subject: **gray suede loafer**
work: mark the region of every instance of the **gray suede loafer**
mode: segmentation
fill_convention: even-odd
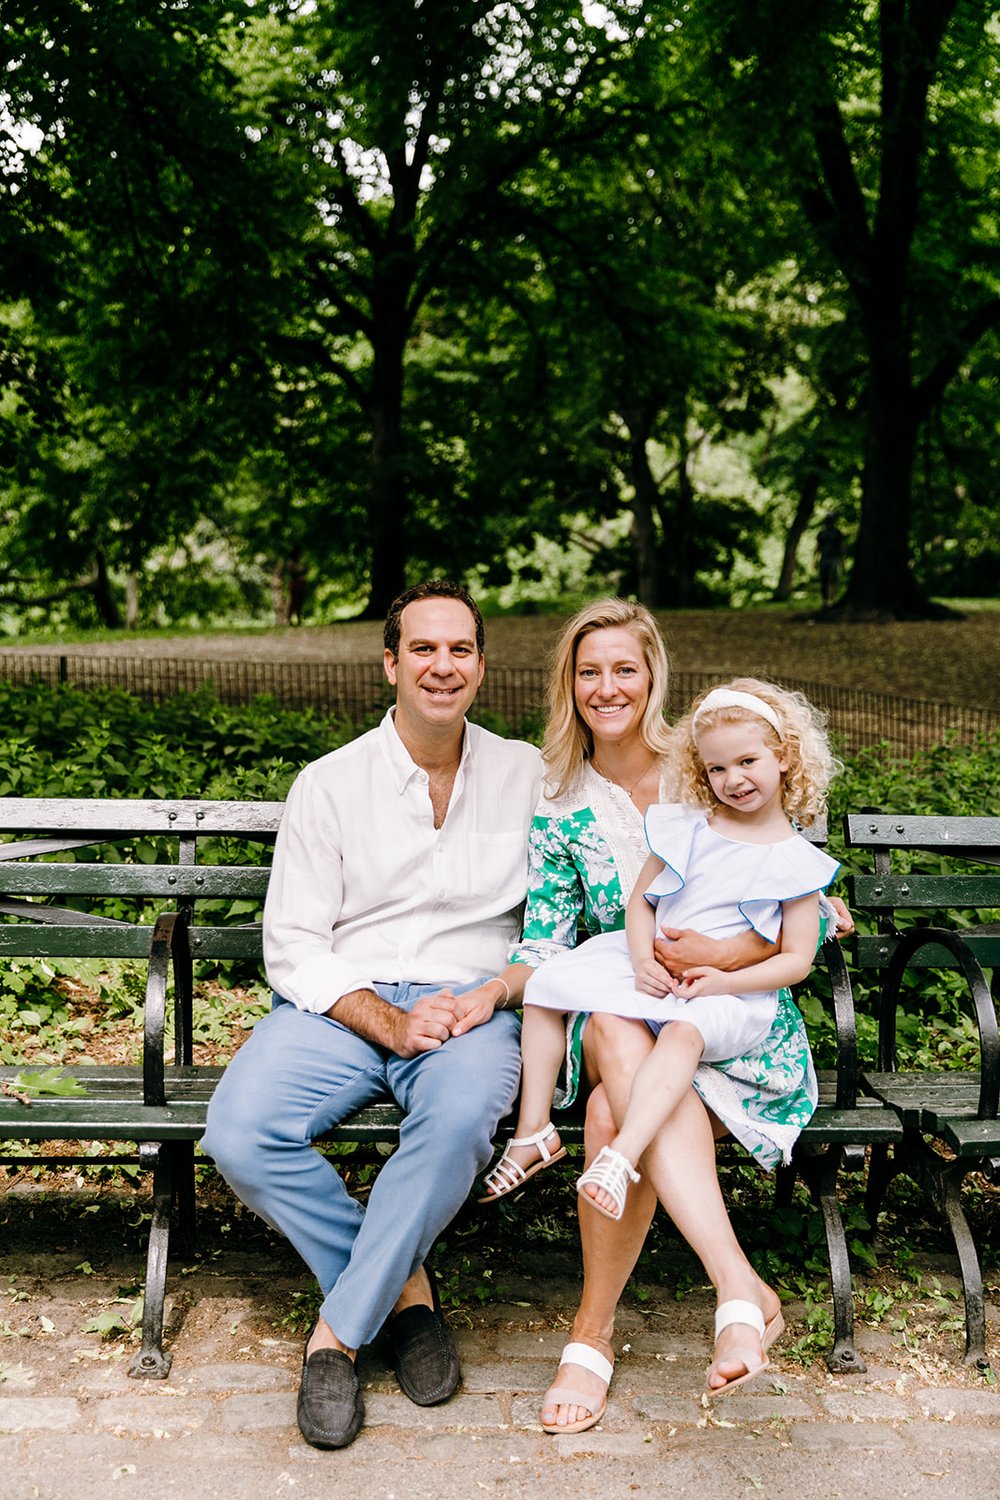
[[[321,1348],[308,1357],[304,1353],[301,1379],[297,1404],[297,1418],[300,1431],[305,1440],[314,1447],[325,1449],[341,1448],[351,1443],[360,1431],[365,1415],[364,1401],[354,1364],[346,1354],[332,1348]],[[306,1338],[306,1350],[312,1333]]]
[[[416,1405],[429,1406],[445,1401],[454,1393],[460,1383],[461,1373],[458,1357],[441,1309],[436,1280],[430,1275],[433,1306],[417,1305],[409,1307],[389,1318],[388,1329],[393,1351],[395,1372],[401,1389]]]

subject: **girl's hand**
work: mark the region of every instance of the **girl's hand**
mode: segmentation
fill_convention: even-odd
[[[732,987],[731,980],[722,970],[708,966],[703,965],[690,968],[684,973],[675,991],[679,998],[687,1000],[702,996],[708,996],[729,993]]]
[[[635,969],[635,989],[639,992],[658,998],[664,997],[672,991],[672,984],[669,974],[655,958],[650,957],[640,960]]]

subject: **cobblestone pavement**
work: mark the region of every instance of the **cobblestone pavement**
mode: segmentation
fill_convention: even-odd
[[[281,1322],[304,1278],[262,1255],[225,1251],[172,1275],[166,1341],[175,1358],[167,1381],[135,1381],[126,1376],[131,1348],[83,1330],[96,1315],[128,1306],[114,1301],[141,1271],[136,1261],[90,1269],[73,1253],[6,1260],[0,1290],[0,1495],[5,1500],[91,1500],[154,1494],[205,1500],[216,1496],[375,1497],[392,1500],[429,1496],[621,1497],[644,1494],[734,1497],[780,1488],[799,1497],[865,1496],[1000,1497],[1000,1394],[961,1362],[960,1335],[952,1325],[926,1334],[915,1308],[904,1332],[862,1329],[858,1342],[868,1362],[868,1373],[834,1378],[820,1361],[805,1369],[780,1351],[804,1333],[802,1306],[788,1306],[789,1329],[766,1377],[710,1409],[701,1402],[712,1303],[704,1291],[677,1300],[658,1287],[624,1309],[618,1328],[619,1359],[606,1417],[597,1429],[576,1437],[548,1438],[537,1425],[538,1400],[554,1372],[577,1285],[564,1277],[516,1280],[516,1300],[450,1315],[463,1361],[464,1387],[442,1408],[418,1409],[398,1391],[381,1341],[361,1355],[369,1420],[350,1450],[322,1454],[300,1441],[294,1407],[303,1334]]]

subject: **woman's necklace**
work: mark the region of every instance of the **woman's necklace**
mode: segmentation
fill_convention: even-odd
[[[597,763],[595,758],[591,757],[590,763],[595,771],[607,782],[622,789],[630,798],[655,763],[656,755],[651,755],[650,759],[631,786],[626,786],[621,782],[606,774]]]

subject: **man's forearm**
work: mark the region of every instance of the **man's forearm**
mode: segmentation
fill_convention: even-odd
[[[777,954],[781,951],[779,943],[770,943],[752,928],[731,938],[719,940],[723,953],[723,961],[714,964],[726,972],[749,967]]]
[[[405,1026],[405,1013],[385,1001],[373,991],[364,989],[347,992],[325,1013],[366,1040],[395,1052]]]
[[[658,932],[654,946],[655,957],[677,978],[690,967],[707,965],[727,972],[748,967],[780,952],[779,945],[770,943],[751,929],[728,939],[714,939],[684,928],[673,938],[666,938]]]

